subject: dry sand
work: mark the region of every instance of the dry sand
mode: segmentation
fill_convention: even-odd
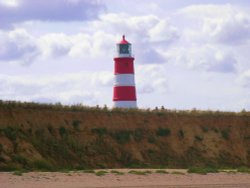
[[[67,173],[53,172],[33,172],[25,173],[21,176],[14,175],[11,173],[3,172],[5,173],[0,173],[0,188],[106,188],[110,187],[115,188],[184,188],[218,188],[216,187],[225,188],[250,188],[250,174],[246,174],[238,173],[234,174],[226,173],[217,173],[204,175],[194,174],[176,175],[178,174],[160,174],[154,173],[146,175],[135,175],[127,173],[129,170],[124,169],[117,171],[122,171],[126,173],[124,175],[117,175],[109,173],[103,176],[96,176],[95,174],[91,174],[79,172],[71,172]],[[180,172],[185,172],[185,170],[180,170]]]

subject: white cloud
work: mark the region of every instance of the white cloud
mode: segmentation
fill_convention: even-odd
[[[246,88],[250,88],[250,70],[247,70],[243,72],[240,76],[238,80],[238,81],[242,86]],[[250,90],[249,93],[250,95]]]
[[[65,104],[69,104],[82,103],[89,105],[93,105],[98,104],[99,99],[104,87],[112,87],[113,79],[113,75],[109,73],[105,72],[94,73],[88,72],[79,72],[81,73],[67,74],[63,74],[53,75],[41,77],[37,77],[33,75],[26,76],[22,75],[16,76],[0,75],[0,88],[1,92],[0,97],[1,99],[10,100],[23,100],[27,101],[50,102],[61,102]]]
[[[62,0],[44,1],[22,0],[4,0],[6,1],[0,0],[0,28],[10,28],[14,24],[20,22],[35,20],[50,21],[62,21],[66,22],[73,21],[79,21],[90,20],[94,18],[97,18],[99,13],[103,11],[104,5],[99,2],[101,1],[94,0],[90,1],[86,0],[68,0],[60,1]]]
[[[30,64],[36,57],[40,52],[36,44],[35,38],[27,33],[25,30],[21,29],[16,29],[10,32],[1,32],[0,30],[0,61],[5,61],[3,62],[10,61],[20,61],[24,64]]]
[[[137,90],[139,94],[146,94],[158,92],[159,93],[164,93],[168,91],[168,83],[165,68],[163,65],[140,65],[142,66],[137,66],[137,70],[135,75],[136,77]]]

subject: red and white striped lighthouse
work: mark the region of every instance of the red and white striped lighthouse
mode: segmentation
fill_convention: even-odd
[[[121,108],[137,108],[136,93],[135,83],[134,72],[134,58],[132,57],[132,53],[131,44],[127,41],[126,40],[124,34],[123,37],[121,41],[117,45],[117,57],[114,58],[115,63],[114,68],[115,79],[113,91],[113,97],[114,107]]]

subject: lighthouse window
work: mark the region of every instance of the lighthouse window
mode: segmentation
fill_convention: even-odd
[[[124,45],[120,45],[120,54],[128,54],[129,52],[129,45],[127,44],[122,44]]]

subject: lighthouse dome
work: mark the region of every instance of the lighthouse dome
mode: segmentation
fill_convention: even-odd
[[[130,44],[125,38],[125,34],[124,36],[123,34],[122,39],[119,43],[120,44]]]

